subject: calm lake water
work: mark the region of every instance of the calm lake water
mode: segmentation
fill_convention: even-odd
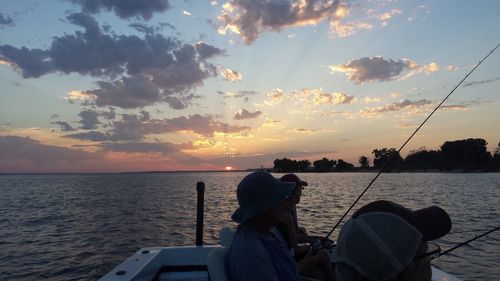
[[[237,206],[235,193],[236,185],[246,173],[197,173],[134,174],[23,175],[0,175],[0,280],[32,280],[37,279],[62,280],[94,280],[102,276],[140,248],[144,247],[194,244],[195,238],[196,192],[196,181],[206,182],[205,203],[205,243],[217,244],[219,229],[223,226],[234,226],[229,217]],[[389,199],[412,208],[424,207],[433,204],[441,206],[450,213],[453,223],[452,232],[439,242],[444,250],[488,230],[500,225],[500,173],[470,174],[402,173],[382,175],[357,206],[361,205],[376,199]],[[325,235],[375,174],[367,173],[329,173],[325,174],[299,174],[310,184],[304,191],[301,204],[298,209],[300,223],[312,234]],[[500,231],[491,234],[434,261],[434,265],[465,280],[500,280]]]

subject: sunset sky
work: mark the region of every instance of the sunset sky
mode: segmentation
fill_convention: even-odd
[[[408,0],[336,1],[256,1],[80,0],[0,0],[0,173],[21,172],[109,172],[130,171],[242,169],[272,166],[273,159],[284,158],[316,160],[324,157],[345,160],[358,166],[358,158],[363,155],[373,159],[372,150],[376,148],[399,147],[419,124],[481,58],[500,43],[500,0],[466,1],[412,1]],[[484,138],[491,152],[500,141],[500,50],[473,73],[402,152],[403,156],[415,149],[437,149],[444,141],[471,138]]]

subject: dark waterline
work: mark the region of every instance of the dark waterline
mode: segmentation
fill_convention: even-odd
[[[27,175],[4,175],[0,177],[0,262],[0,280],[30,280],[38,278],[57,280],[96,280],[141,247],[179,245],[191,245],[195,242],[196,181],[206,182],[205,229],[204,239],[206,243],[217,244],[219,229],[225,225],[235,225],[228,219],[236,207],[234,188],[246,172],[221,173],[199,172],[176,173],[71,174]],[[384,174],[357,206],[376,199],[390,199],[414,208],[435,204],[442,206],[450,213],[453,221],[452,233],[440,241],[442,248],[448,248],[500,224],[500,174],[402,174]],[[301,222],[310,232],[325,235],[371,178],[373,173],[332,173],[328,174],[301,174],[311,184],[305,191],[298,211]],[[500,234],[492,234],[437,260],[435,265],[466,280],[496,280],[500,275]]]

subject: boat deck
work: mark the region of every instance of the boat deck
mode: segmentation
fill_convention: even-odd
[[[137,281],[141,280],[176,281],[221,281],[211,278],[208,271],[207,262],[208,256],[211,251],[221,247],[218,245],[203,246],[162,247],[142,248],[100,279],[102,281]],[[462,280],[437,268],[432,267],[432,281],[461,281]]]

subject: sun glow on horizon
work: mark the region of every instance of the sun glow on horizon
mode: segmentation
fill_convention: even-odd
[[[233,168],[232,166],[226,166],[225,169],[226,171],[230,171],[234,169]]]

